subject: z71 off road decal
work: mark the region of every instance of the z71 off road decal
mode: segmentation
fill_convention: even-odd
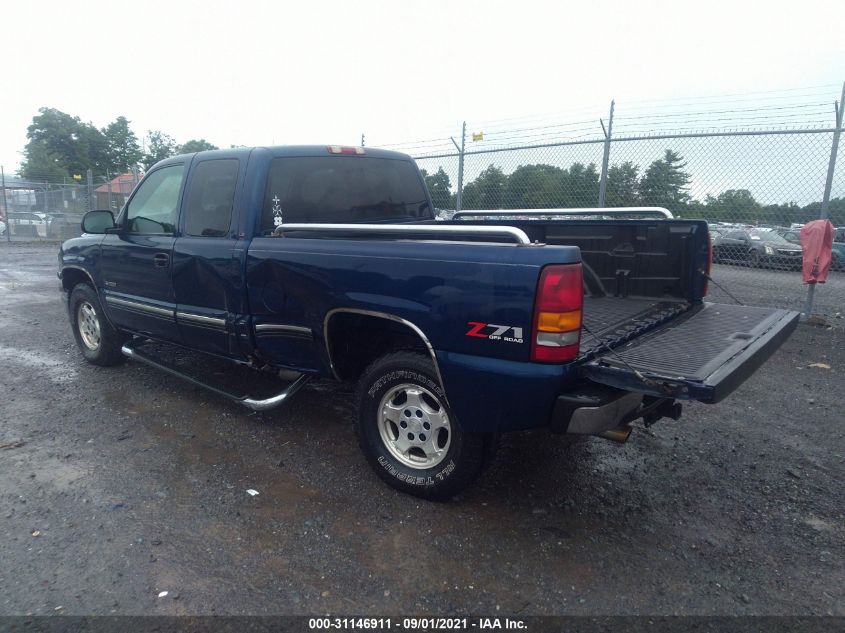
[[[469,321],[470,330],[466,332],[466,336],[498,341],[502,341],[514,343],[523,343],[523,328],[507,325],[500,325]]]

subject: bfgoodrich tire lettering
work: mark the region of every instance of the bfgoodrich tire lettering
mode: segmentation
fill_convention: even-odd
[[[437,379],[432,362],[424,356],[409,352],[396,352],[384,356],[374,362],[364,373],[359,384],[356,432],[362,450],[377,474],[390,485],[404,492],[430,499],[447,499],[467,487],[489,461],[494,446],[492,437],[464,432],[448,405],[442,388]],[[435,439],[430,436],[429,431],[438,435]]]

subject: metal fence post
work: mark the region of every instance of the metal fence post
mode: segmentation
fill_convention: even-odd
[[[462,206],[463,172],[464,174],[464,157],[466,128],[466,123],[464,120],[462,127],[461,143],[459,147],[454,137],[450,137],[453,143],[459,152],[458,186],[457,188],[456,205],[456,212],[461,210]]]
[[[615,102],[613,99],[610,105],[609,119],[607,129],[605,129],[603,121],[600,120],[605,137],[599,193],[598,202],[597,206],[600,208],[606,207],[605,203],[609,162],[610,147],[614,112]]]
[[[4,167],[0,165],[0,177],[2,180],[3,202],[4,215],[6,226],[6,234],[7,242],[11,242],[11,227],[8,215],[8,205],[6,191],[5,176]]]
[[[834,132],[825,187],[820,209],[819,219],[827,219],[828,215],[828,211],[833,179],[835,171],[838,148],[843,122],[843,110],[845,110],[845,83],[844,81],[839,102],[835,102],[835,119],[836,123]],[[804,313],[806,317],[810,317],[812,314],[816,284],[811,282],[808,286],[807,300]]]
[[[93,177],[92,170],[88,169],[86,173],[87,188],[88,206],[88,211],[91,211],[95,209],[94,195],[93,186]]]

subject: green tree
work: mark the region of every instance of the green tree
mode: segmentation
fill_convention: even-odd
[[[204,139],[199,139],[197,140],[193,139],[178,147],[176,153],[181,154],[185,154],[220,149]]]
[[[421,172],[424,178],[426,185],[431,196],[434,207],[440,209],[447,209],[453,207],[452,201],[451,186],[450,178],[441,166],[435,174],[429,175],[426,170],[422,169]]]
[[[731,189],[723,192],[715,197],[708,195],[703,210],[708,220],[722,220],[754,223],[759,222],[762,214],[762,207],[754,198],[750,191],[746,189]]]
[[[29,142],[24,151],[24,157],[20,171],[21,176],[28,179],[36,180],[61,181],[70,175],[66,162],[63,158],[51,152],[45,144]]]
[[[146,152],[141,160],[147,170],[156,163],[172,156],[176,154],[177,145],[174,139],[168,135],[158,130],[151,130],[147,132],[146,143]]]
[[[141,160],[142,156],[137,137],[129,127],[129,122],[124,116],[120,116],[102,130],[107,144],[107,150],[109,162],[108,170],[112,173],[123,173],[128,171]]]
[[[595,164],[591,163],[585,167],[582,163],[573,163],[566,172],[565,185],[563,194],[558,200],[550,200],[549,206],[557,206],[563,208],[577,208],[594,206],[598,198],[600,178]]]
[[[462,194],[462,208],[467,209],[503,209],[504,195],[508,178],[501,169],[491,164],[485,169],[471,182],[464,186]]]
[[[682,210],[690,200],[687,190],[690,179],[689,174],[684,171],[686,164],[678,153],[667,148],[662,159],[655,160],[648,168],[639,183],[639,190],[642,203],[646,205],[665,207],[674,212]]]
[[[620,165],[614,165],[609,168],[607,177],[606,206],[611,207],[630,207],[639,205],[639,168],[630,161],[626,161]]]
[[[34,117],[27,130],[28,141],[24,149],[24,158],[20,174],[27,178],[62,177],[83,174],[88,168],[97,173],[103,173],[109,164],[108,143],[102,132],[90,123],[84,123],[78,118],[53,108],[39,108],[39,114]]]
[[[828,209],[828,217],[835,226],[839,227],[845,225],[845,197],[830,198]],[[795,221],[805,223],[814,220],[819,219],[821,210],[821,202],[813,202],[802,208]]]
[[[798,222],[802,216],[802,207],[793,201],[787,203],[766,205],[762,207],[761,214],[761,220],[767,224],[787,226],[794,222]]]
[[[542,208],[556,206],[563,206],[568,184],[568,174],[566,170],[553,166],[544,164],[520,165],[507,178],[503,201],[503,208]]]

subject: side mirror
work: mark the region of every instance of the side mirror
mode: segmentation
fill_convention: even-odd
[[[108,210],[95,210],[87,213],[83,216],[81,225],[83,233],[96,234],[103,234],[114,228],[115,224],[113,213]]]

